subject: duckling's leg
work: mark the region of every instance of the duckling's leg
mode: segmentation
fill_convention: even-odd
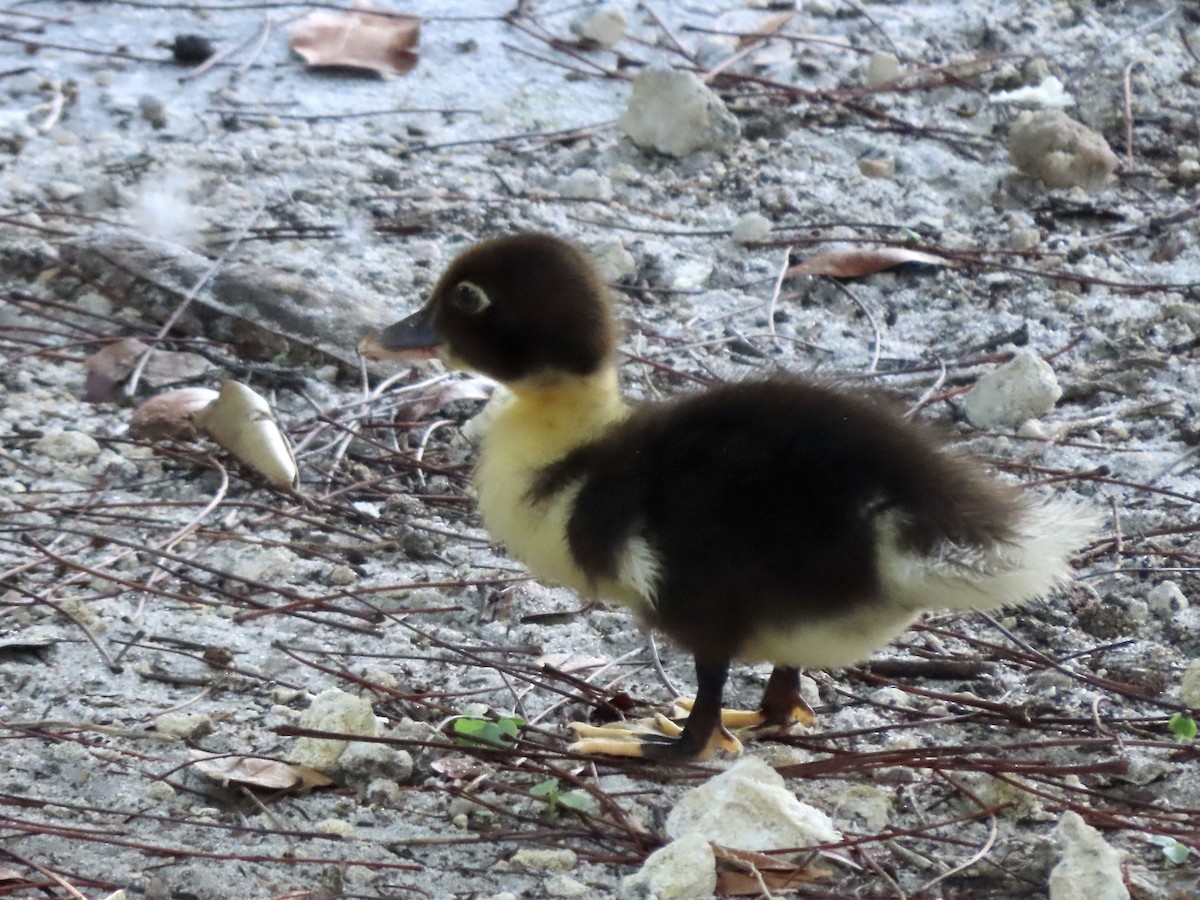
[[[706,663],[696,659],[697,694],[687,721],[681,729],[663,716],[656,716],[655,722],[660,731],[636,731],[619,725],[598,727],[572,722],[571,727],[581,739],[567,748],[574,752],[673,761],[706,760],[719,750],[733,756],[741,753],[741,743],[728,732],[722,723],[721,701],[729,666],[728,660],[717,663]]]
[[[811,725],[816,719],[815,713],[800,694],[800,670],[793,667],[776,666],[772,672],[764,692],[760,710],[721,709],[721,724],[729,729],[785,728],[795,724]],[[686,713],[693,708],[694,701],[690,698],[678,698],[674,705]]]

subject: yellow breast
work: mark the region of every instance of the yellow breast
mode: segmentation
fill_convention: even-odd
[[[484,524],[495,539],[504,543],[510,554],[525,564],[538,578],[564,585],[584,594],[599,593],[617,600],[627,600],[614,586],[593,584],[573,560],[567,542],[567,526],[578,486],[571,486],[538,503],[530,502],[529,491],[539,470],[565,456],[569,451],[595,438],[628,413],[619,395],[615,371],[605,370],[596,375],[549,386],[514,386],[512,398],[499,409],[484,436],[480,459],[474,477]]]

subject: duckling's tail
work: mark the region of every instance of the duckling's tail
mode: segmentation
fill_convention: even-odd
[[[1043,595],[1070,579],[1068,557],[1094,537],[1102,521],[1098,510],[1084,502],[1059,498],[1048,500],[1032,499],[1020,508],[1010,539],[981,547],[944,544],[933,555],[916,554],[900,549],[895,539],[896,529],[885,524],[881,530],[879,566],[885,594],[909,609],[987,609],[1024,602]]]

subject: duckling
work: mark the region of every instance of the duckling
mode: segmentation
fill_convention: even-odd
[[[784,727],[814,718],[800,694],[800,667],[840,667],[858,662],[902,632],[923,609],[992,608],[1036,598],[1068,578],[1067,556],[1091,535],[1095,517],[1077,503],[1037,500],[990,476],[980,463],[947,448],[927,427],[907,420],[880,396],[797,377],[777,377],[723,385],[665,402],[630,406],[620,394],[616,358],[617,331],[606,287],[581,249],[548,234],[524,233],[479,242],[452,262],[422,309],[363,342],[363,354],[378,359],[438,348],[445,363],[493,377],[512,392],[484,435],[474,479],[484,524],[534,574],[589,596],[619,601],[694,656],[698,692],[682,730],[665,722],[660,734],[578,726],[577,751],[661,760],[692,760],[741,749],[727,727]],[[759,711],[722,711],[723,687],[733,660],[774,664]]]

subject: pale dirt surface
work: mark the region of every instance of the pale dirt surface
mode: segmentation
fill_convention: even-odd
[[[1065,810],[1076,810],[1122,853],[1134,897],[1200,896],[1199,851],[1172,865],[1156,839],[1200,846],[1200,757],[1167,729],[1186,666],[1200,655],[1195,447],[1199,316],[1195,171],[1200,34],[1193,5],[1152,2],[807,3],[766,49],[739,55],[735,40],[696,29],[752,31],[756,18],[716,3],[625,5],[631,33],[614,52],[551,45],[585,6],[534,2],[506,23],[507,3],[416,4],[405,11],[428,15],[414,72],[387,80],[304,71],[283,36],[301,6],[5,2],[0,24],[0,896],[283,897],[609,896],[664,839],[664,817],[682,792],[724,763],[673,769],[569,759],[563,725],[613,701],[642,716],[671,699],[630,616],[529,581],[479,527],[467,481],[473,448],[458,432],[481,404],[414,388],[430,371],[405,372],[386,394],[366,398],[357,379],[282,355],[262,364],[178,329],[160,347],[206,353],[218,369],[192,383],[212,387],[231,374],[268,395],[300,453],[299,494],[268,489],[211,444],[131,441],[128,402],[84,403],[84,359],[113,338],[159,332],[132,296],[63,266],[63,242],[105,225],[299,277],[330,298],[367,297],[379,322],[415,309],[447,260],[478,237],[525,227],[555,231],[614,259],[620,241],[633,271],[615,270],[630,394],[650,398],[774,369],[811,370],[893,390],[1013,478],[1081,497],[1110,513],[1102,535],[1078,557],[1078,582],[1058,595],[993,619],[932,615],[877,657],[875,672],[813,672],[818,725],[748,748],[783,770],[797,796],[830,814],[847,842],[794,861],[826,874],[796,890],[812,897],[1038,897],[1059,854],[1050,834]],[[222,787],[189,766],[191,749],[285,759],[297,739],[278,733],[330,687],[367,698],[415,769],[384,755],[310,793]],[[1079,100],[1068,112],[1105,135],[1123,162],[1119,175],[1097,192],[1050,191],[1013,173],[1003,143],[1013,112],[986,99],[1050,73]],[[635,73],[646,62],[724,71],[710,81],[739,117],[744,137],[728,154],[671,159],[643,154],[614,128]],[[1052,361],[1065,395],[1035,429],[981,432],[962,420],[961,391],[1009,356],[1015,341]],[[791,278],[773,298],[781,265],[849,241],[904,242],[957,253],[964,264],[832,282]],[[435,731],[459,712],[526,718],[518,749],[476,754],[438,744]],[[231,57],[187,82],[162,45],[181,33],[203,33]],[[894,52],[905,65],[900,87],[864,93],[863,68],[874,50]],[[585,815],[551,808],[529,791],[551,777],[592,797]],[[731,676],[729,705],[755,704],[767,671],[742,665]],[[772,221],[769,240],[740,247],[729,230],[750,211]],[[666,678],[687,693],[690,661],[660,643]],[[865,178],[862,158],[895,160],[893,177]],[[576,851],[550,861],[513,855],[547,847]],[[352,349],[360,334],[324,335]]]

